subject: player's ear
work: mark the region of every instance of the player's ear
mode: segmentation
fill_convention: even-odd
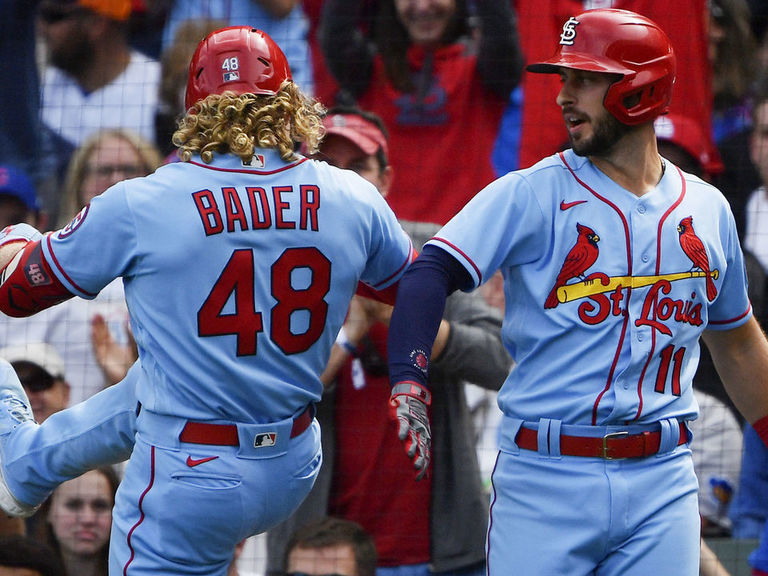
[[[380,173],[379,178],[380,183],[379,190],[382,196],[386,198],[390,189],[392,182],[394,171],[391,165],[387,165]]]

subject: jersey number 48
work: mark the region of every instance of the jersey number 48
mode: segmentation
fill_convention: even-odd
[[[271,340],[286,354],[293,354],[305,351],[320,338],[325,327],[329,304],[324,299],[330,289],[331,262],[318,249],[311,247],[286,249],[271,266],[271,293],[276,302],[270,311]],[[240,249],[234,251],[208,296],[198,312],[198,335],[205,337],[228,335],[237,335],[237,356],[255,355],[257,351],[257,334],[264,331],[262,313],[256,310],[254,290],[255,277],[254,255],[252,249]],[[307,311],[309,315],[308,328],[303,332],[295,335],[291,330],[291,315],[299,310]],[[309,285],[301,289],[294,288],[291,283],[292,273],[299,268],[308,269],[312,275]],[[232,295],[235,307],[234,313],[224,313],[224,308]]]

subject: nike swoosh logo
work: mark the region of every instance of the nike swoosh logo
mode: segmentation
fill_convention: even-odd
[[[560,206],[560,210],[563,211],[567,210],[575,206],[586,202],[586,200],[578,200],[580,201],[575,201],[566,203],[565,201],[561,201]]]
[[[189,455],[185,463],[190,467],[194,467],[207,462],[214,460],[218,458],[218,456],[214,456],[198,459],[194,459]]]

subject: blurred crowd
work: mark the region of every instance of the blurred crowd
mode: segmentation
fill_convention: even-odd
[[[121,180],[148,175],[163,164],[178,161],[171,136],[183,111],[188,62],[198,42],[210,31],[229,25],[249,25],[267,32],[284,50],[295,82],[329,108],[319,159],[360,173],[381,191],[418,247],[492,179],[564,148],[567,140],[559,110],[552,102],[558,79],[552,75],[524,75],[524,64],[549,57],[567,17],[585,8],[622,7],[651,17],[668,32],[679,61],[671,112],[655,122],[660,151],[669,160],[721,189],[731,204],[746,257],[753,309],[765,327],[768,258],[768,3],[763,0],[613,0],[303,0],[4,0],[0,5],[0,103],[0,227],[24,221],[43,231],[73,226],[90,200]],[[314,491],[291,520],[272,531],[257,548],[246,542],[233,560],[231,573],[312,574],[291,552],[296,547],[351,546],[351,563],[321,572],[353,576],[484,574],[488,495],[499,417],[494,398],[513,362],[500,342],[504,294],[496,277],[475,293],[453,295],[443,321],[450,336],[434,359],[434,468],[428,480],[407,491],[393,490],[391,478],[412,474],[384,410],[389,393],[386,371],[387,311],[361,299],[354,302],[341,341],[346,352],[325,373],[326,397],[318,408],[324,435],[325,463]],[[121,380],[137,357],[121,280],[116,280],[92,300],[73,299],[24,320],[0,316],[0,355],[13,364],[29,396],[37,422]],[[765,447],[735,411],[704,348],[694,386],[702,415],[694,424],[694,459],[699,479],[703,538],[759,539],[768,528],[768,455]],[[62,485],[31,520],[0,520],[0,566],[25,566],[39,574],[105,574],[111,508],[121,469],[96,470]],[[768,572],[768,559],[754,553],[752,567]],[[24,564],[31,557],[51,560]]]

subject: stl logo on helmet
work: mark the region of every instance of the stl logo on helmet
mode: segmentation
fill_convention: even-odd
[[[560,45],[573,45],[576,34],[575,26],[580,22],[573,17],[570,17],[568,21],[563,25],[563,30],[560,36]]]
[[[222,63],[221,67],[223,71],[223,81],[226,82],[235,81],[240,79],[239,70],[239,60],[237,56],[233,56],[225,59]]]

